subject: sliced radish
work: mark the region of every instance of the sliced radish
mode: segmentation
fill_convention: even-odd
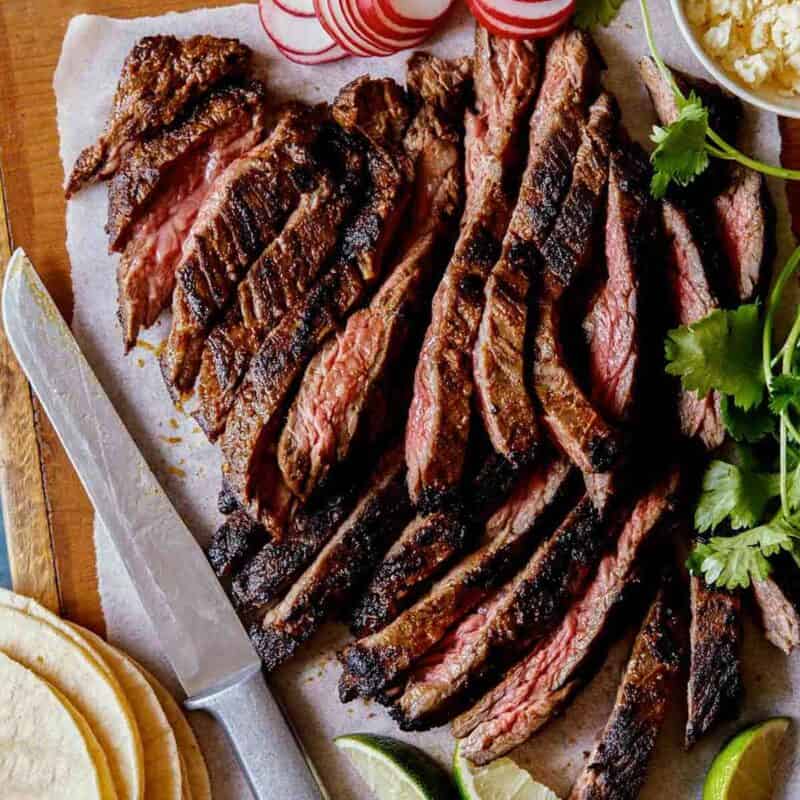
[[[412,39],[402,39],[398,37],[388,37],[373,29],[361,13],[357,0],[341,0],[342,7],[350,23],[366,38],[378,47],[386,48],[395,52],[421,44],[430,34],[430,28]]]
[[[488,13],[499,21],[508,25],[524,27],[529,24],[544,25],[552,23],[566,11],[569,12],[574,4],[574,0],[480,0],[480,4],[485,8]]]
[[[438,22],[449,10],[455,0],[379,0],[383,11],[393,21],[400,25],[412,26],[426,23],[432,25]],[[531,0],[532,3],[539,0]]]
[[[544,24],[527,23],[523,25],[514,25],[506,23],[494,16],[488,5],[484,4],[483,0],[467,0],[467,4],[479,23],[493,34],[506,38],[525,39],[543,38],[552,35],[562,28],[569,18],[575,6],[570,5],[564,13]],[[532,4],[543,0],[531,0]]]
[[[313,0],[275,0],[275,4],[293,16],[308,17],[316,17],[313,6]]]
[[[350,56],[351,54],[339,45],[335,43],[330,49],[317,54],[301,54],[293,53],[280,49],[282,54],[289,60],[297,64],[310,66],[333,62],[341,60]]]
[[[390,49],[378,46],[358,33],[345,15],[342,5],[342,0],[314,0],[314,5],[319,22],[340,45],[354,55],[366,57],[391,55],[394,51]]]
[[[378,34],[387,37],[401,39],[405,41],[412,41],[433,29],[431,23],[422,23],[412,26],[401,25],[394,22],[386,15],[379,0],[355,0],[362,17],[372,30]]]
[[[282,51],[303,55],[319,54],[331,49],[336,43],[315,18],[293,15],[277,5],[276,0],[259,0],[259,11],[262,24],[267,34]]]

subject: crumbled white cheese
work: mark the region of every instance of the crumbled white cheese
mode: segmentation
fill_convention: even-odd
[[[747,86],[768,88],[783,94],[800,95],[800,40],[800,0],[684,0],[686,15],[704,49],[732,75]]]

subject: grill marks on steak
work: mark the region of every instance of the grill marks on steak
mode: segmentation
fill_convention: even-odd
[[[564,491],[572,470],[566,460],[558,458],[538,466],[520,480],[512,493],[487,523],[478,548],[437,582],[422,598],[382,629],[357,641],[348,651],[345,672],[350,658],[355,656],[359,663],[373,662],[370,671],[374,692],[384,691],[443,638],[450,627],[477,606],[486,595],[512,573],[514,559],[524,552],[540,527],[541,518]]]
[[[719,306],[718,301],[711,288],[703,264],[702,257],[695,240],[685,212],[671,201],[664,201],[662,208],[664,229],[667,239],[667,277],[672,297],[672,303],[678,323],[682,325],[689,325],[702,319]],[[695,392],[681,390],[678,403],[680,427],[685,436],[698,439],[709,451],[721,445],[725,436],[721,415],[719,394],[713,391],[701,399]]]
[[[596,92],[601,62],[588,35],[571,29],[559,35],[548,50],[539,98],[530,123],[528,162],[522,180],[518,198],[504,241],[500,258],[492,270],[485,287],[485,303],[473,355],[476,398],[490,440],[495,450],[514,464],[530,460],[540,437],[533,403],[526,384],[525,353],[529,295],[538,260],[538,251],[543,246],[569,185],[573,164],[579,145],[585,105]]]
[[[248,88],[228,87],[213,92],[196,106],[190,117],[179,125],[135,145],[112,180],[109,191],[109,221],[107,226],[111,249],[123,252],[118,270],[119,312],[126,350],[134,345],[141,327],[149,327],[169,303],[175,283],[175,270],[180,260],[183,243],[214,182],[229,164],[246,153],[264,137],[264,88],[259,84],[252,84]]]
[[[569,796],[569,800],[635,800],[644,785],[648,764],[666,715],[671,693],[681,666],[683,646],[682,622],[666,591],[662,588],[650,608],[634,643],[632,652],[620,685],[613,710],[600,738]]]
[[[290,657],[302,643],[309,639],[321,624],[349,601],[357,582],[369,572],[413,514],[406,487],[403,448],[396,444],[384,456],[376,469],[375,475],[354,509],[313,563],[295,583],[281,603],[250,627],[250,634],[267,670],[271,670]]]
[[[172,307],[173,319],[161,366],[167,386],[177,395],[192,389],[199,366],[205,334],[230,301],[238,283],[254,260],[278,234],[303,193],[310,190],[317,167],[314,149],[326,110],[292,105],[284,111],[274,130],[266,141],[232,164],[217,181],[191,229],[177,273]]]
[[[389,376],[408,345],[427,299],[430,280],[451,245],[462,204],[463,184],[459,131],[448,121],[456,117],[459,105],[463,111],[464,84],[468,81],[468,62],[448,62],[418,53],[409,64],[409,84],[420,86],[427,97],[405,138],[405,151],[414,164],[415,179],[411,203],[413,219],[400,247],[400,255],[368,308],[351,315],[344,330],[328,342],[309,364],[284,426],[279,445],[279,462],[285,481],[297,496],[307,499],[324,480],[335,465],[343,463],[358,444],[363,442],[375,420],[375,408],[385,404]]]
[[[622,600],[626,588],[635,574],[640,553],[671,508],[678,484],[678,470],[671,470],[669,474],[639,500],[623,528],[617,543],[616,551],[604,556],[585,595],[573,605],[558,628],[535,647],[529,655],[515,666],[498,686],[489,692],[472,708],[454,721],[453,732],[460,740],[464,755],[479,766],[504,754],[526,740],[551,719],[570,699],[585,680],[591,657],[608,629],[612,613]]]
[[[606,419],[616,422],[630,421],[636,400],[640,355],[640,281],[645,272],[648,258],[654,254],[654,244],[657,228],[649,192],[649,166],[645,155],[637,145],[629,144],[614,150],[610,158],[605,241],[605,258],[608,272],[607,279],[584,324],[588,339],[589,373],[593,402]]]
[[[691,615],[690,637],[691,653],[688,692],[688,719],[686,729],[686,748],[690,748],[720,720],[733,718],[737,715],[743,694],[740,656],[742,633],[740,616],[741,602],[739,596],[707,587],[703,578],[691,577]]]
[[[467,206],[455,251],[433,300],[432,318],[425,337],[414,380],[414,391],[407,428],[406,457],[409,469],[409,491],[414,502],[430,509],[456,493],[462,477],[470,428],[473,382],[471,356],[483,308],[485,281],[498,258],[512,209],[512,189],[522,150],[521,127],[531,107],[538,82],[539,60],[535,44],[495,38],[479,26],[476,31],[475,84],[478,117],[468,117]]]
[[[65,193],[69,198],[86,185],[113,175],[134,144],[174,124],[192,103],[223,80],[241,77],[250,64],[251,50],[237,40],[203,36],[180,39],[170,36],[151,36],[138,41],[124,62],[106,128],[96,143],[82,151],[67,182]]]

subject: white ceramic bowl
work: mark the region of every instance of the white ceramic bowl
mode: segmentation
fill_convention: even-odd
[[[675,18],[684,38],[697,58],[718,83],[743,100],[758,107],[786,117],[800,118],[800,96],[791,98],[785,97],[773,90],[748,88],[734,80],[703,48],[701,43],[696,36],[686,16],[682,0],[670,0]]]

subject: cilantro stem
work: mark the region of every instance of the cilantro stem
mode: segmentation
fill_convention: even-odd
[[[707,134],[710,140],[717,145],[719,149],[728,154],[716,156],[728,160],[732,160],[761,173],[774,177],[793,180],[800,180],[800,170],[793,170],[764,163],[751,158],[726,142],[709,126]],[[715,155],[718,155],[708,145],[707,149]]]
[[[787,284],[800,265],[800,246],[794,251],[782,269],[770,293],[765,315],[764,326],[762,333],[762,349],[763,367],[765,383],[768,389],[772,386],[772,341],[774,317],[784,291]],[[789,347],[789,339],[784,345],[784,364],[788,353],[793,353],[793,349]],[[793,358],[789,355],[789,364]]]
[[[671,87],[673,91],[681,100],[685,102],[685,98],[677,84],[672,73],[660,56],[656,48],[652,22],[646,0],[640,0],[640,5],[646,38],[651,55],[659,70],[666,81]]]

